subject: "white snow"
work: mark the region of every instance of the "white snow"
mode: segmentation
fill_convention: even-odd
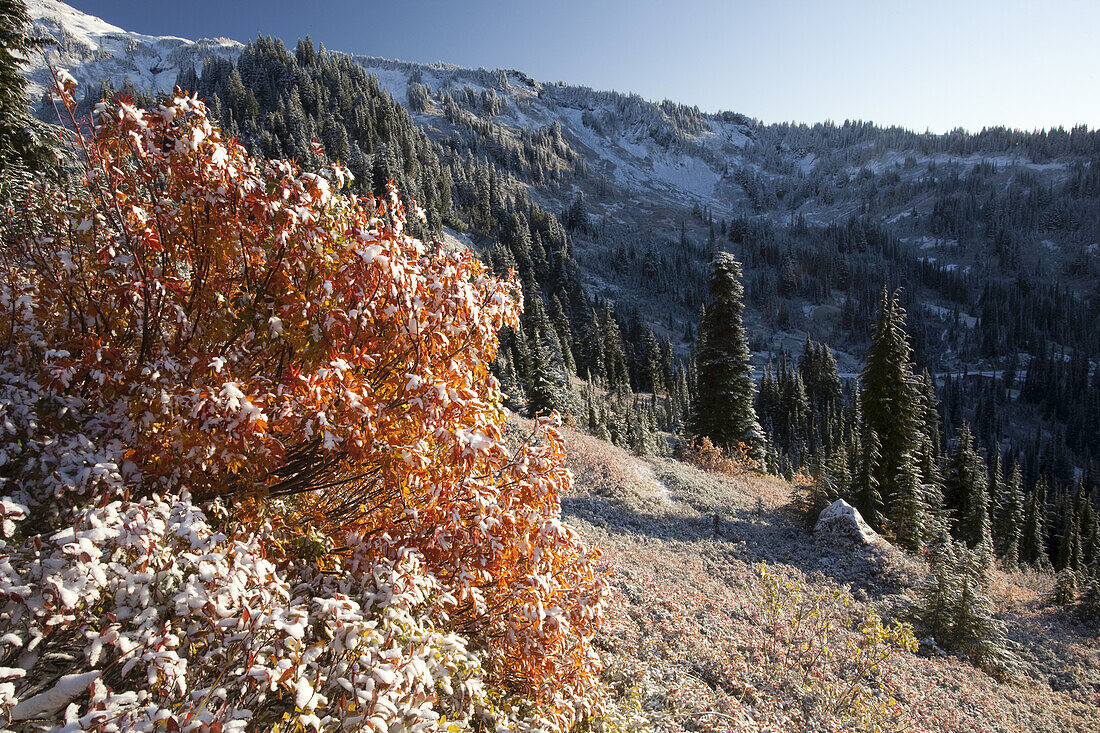
[[[31,720],[50,717],[89,687],[101,674],[101,669],[86,673],[65,675],[49,690],[22,701],[13,707],[10,714],[12,721]]]
[[[903,242],[918,245],[921,250],[935,249],[940,248],[958,248],[958,239],[945,239],[929,236],[922,236],[920,237],[902,237],[898,239]],[[901,216],[909,214],[900,214],[887,222],[889,223],[895,223]]]
[[[458,232],[448,227],[444,227],[442,239],[445,246],[448,250],[468,249],[476,252],[477,248],[472,240],[467,234]]]
[[[30,81],[28,92],[31,100],[36,102],[51,84],[49,66],[69,70],[84,90],[97,88],[100,82],[106,81],[118,89],[127,79],[140,91],[151,93],[170,91],[180,71],[189,67],[199,71],[204,60],[211,56],[237,57],[243,47],[240,43],[223,38],[194,41],[171,36],[151,36],[127,31],[55,0],[28,0],[32,32],[58,41],[58,46],[47,48],[44,54],[37,54],[30,58],[24,73]]]
[[[56,0],[26,0],[26,5],[31,18],[53,23],[64,27],[69,34],[86,43],[92,43],[95,37],[112,34],[128,34],[125,30],[96,17],[82,12]]]
[[[364,69],[369,73],[375,75],[381,88],[387,92],[398,102],[403,106],[407,106],[408,102],[407,94],[408,82],[406,74],[398,70],[373,67],[360,62]]]

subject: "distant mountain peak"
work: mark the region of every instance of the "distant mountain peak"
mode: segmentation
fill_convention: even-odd
[[[32,100],[40,97],[50,84],[49,66],[66,68],[84,88],[96,87],[103,81],[119,87],[127,80],[143,91],[156,92],[170,90],[181,70],[190,67],[200,71],[203,61],[210,56],[236,57],[243,47],[241,43],[225,38],[190,40],[173,36],[152,36],[128,31],[56,0],[26,0],[32,23],[32,33],[54,40],[55,44],[30,60],[26,74],[31,83],[30,93]]]

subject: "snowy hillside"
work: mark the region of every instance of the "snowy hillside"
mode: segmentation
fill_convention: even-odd
[[[45,56],[33,59],[27,75],[32,82],[31,99],[39,98],[49,83],[47,64],[67,69],[86,88],[104,82],[120,87],[127,79],[139,90],[164,91],[171,89],[180,70],[188,67],[200,69],[205,58],[212,55],[236,57],[243,45],[228,39],[206,39],[194,41],[168,36],[163,37],[149,36],[124,30],[55,0],[27,0],[28,9],[33,20],[32,30],[40,36],[52,38],[58,45],[47,48]]]
[[[359,64],[376,75],[384,88],[407,106],[409,82],[420,84],[433,96],[448,94],[480,95],[492,101],[492,122],[507,131],[538,129],[557,123],[572,147],[584,157],[590,171],[616,185],[632,191],[650,190],[660,197],[688,205],[697,202],[723,206],[722,173],[728,161],[737,157],[752,133],[752,122],[739,116],[713,117],[670,103],[658,106],[637,96],[595,91],[584,87],[542,84],[521,73],[509,70],[470,70],[452,66],[411,64],[370,57],[356,57]],[[421,121],[441,127],[441,110],[434,104],[418,110]],[[680,124],[678,116],[690,117],[689,124]]]
[[[994,128],[975,134],[927,135],[860,122],[810,125],[765,124],[736,113],[704,114],[694,107],[576,86],[540,83],[520,71],[473,69],[357,56],[354,62],[371,73],[434,142],[461,157],[487,161],[547,210],[560,214],[581,194],[588,226],[571,229],[572,243],[588,292],[615,302],[621,313],[633,313],[686,354],[691,339],[680,342],[697,315],[707,259],[714,248],[731,249],[745,264],[748,325],[759,364],[782,351],[796,351],[807,333],[836,349],[843,371],[858,371],[867,322],[877,289],[884,281],[905,286],[926,334],[917,347],[934,371],[975,371],[990,350],[978,347],[981,325],[979,295],[992,282],[1007,288],[1022,277],[1061,285],[1079,298],[1097,292],[1100,223],[1094,186],[1096,135],[1079,130],[1032,134]],[[30,0],[36,29],[60,42],[47,56],[94,91],[101,81],[153,93],[171,88],[181,71],[199,71],[208,56],[238,57],[244,46],[228,39],[194,40],[133,34],[53,0]],[[1027,351],[1037,338],[1021,335],[999,355]],[[28,74],[40,90],[48,76],[43,62],[37,59]],[[1063,345],[1081,338],[1069,332],[1050,336]],[[1058,314],[1050,324],[1076,320],[1078,316]],[[1005,305],[1008,314],[1034,307]]]
[[[438,102],[441,95],[456,95],[461,108],[463,99],[488,101],[476,112],[505,136],[516,138],[524,131],[558,125],[568,146],[583,158],[594,189],[626,194],[645,210],[706,206],[715,214],[729,215],[760,207],[745,179],[756,178],[766,183],[824,173],[831,178],[899,171],[902,178],[918,178],[928,164],[966,173],[985,162],[1004,167],[1017,165],[1052,179],[1064,173],[1063,161],[1036,162],[1019,151],[988,154],[923,153],[906,144],[895,150],[864,146],[857,159],[846,149],[840,161],[831,160],[808,141],[774,141],[774,130],[737,113],[703,114],[696,108],[669,102],[655,104],[640,97],[559,84],[543,84],[516,70],[473,70],[442,64],[416,64],[358,55],[355,62],[377,76],[380,85],[415,114],[418,121],[447,135],[464,125],[449,118]],[[142,92],[169,91],[182,69],[200,70],[207,56],[237,57],[243,45],[225,38],[192,41],[171,36],[155,37],[126,31],[56,0],[29,0],[28,5],[36,30],[59,43],[46,54],[49,63],[69,69],[76,79],[88,86],[106,82],[117,88],[127,81]],[[854,202],[827,204],[811,202],[795,208],[811,221],[826,222],[859,210]],[[619,223],[634,223],[639,219],[621,214],[619,203],[598,204],[595,212]],[[35,59],[28,73],[39,95],[49,77],[43,60]],[[773,147],[765,160],[746,154],[746,145],[765,143]],[[409,91],[415,84],[427,96],[424,102],[410,104]],[[909,210],[904,206],[891,213],[894,221]]]
[[[506,129],[538,128],[558,122],[574,147],[589,161],[589,166],[617,184],[630,189],[646,189],[680,203],[706,202],[722,206],[722,169],[751,136],[751,122],[730,116],[726,120],[692,113],[698,120],[690,131],[684,131],[666,111],[637,97],[566,86],[543,85],[518,72],[472,70],[452,66],[411,64],[364,56],[355,60],[378,77],[380,84],[398,101],[407,105],[409,81],[417,81],[435,93],[461,90],[494,94],[504,103],[493,121]],[[192,41],[170,36],[158,37],[129,32],[55,0],[29,0],[28,5],[37,33],[54,39],[59,46],[48,50],[45,61],[35,58],[27,75],[33,81],[32,97],[40,96],[48,82],[47,63],[67,69],[85,88],[106,82],[117,88],[128,81],[141,92],[170,91],[180,71],[190,67],[200,72],[204,59],[210,56],[237,57],[243,45],[225,38]],[[435,116],[428,109],[418,117],[431,125]]]

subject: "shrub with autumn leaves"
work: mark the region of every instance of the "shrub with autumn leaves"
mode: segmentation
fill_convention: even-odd
[[[350,174],[338,164],[318,173],[304,172],[293,162],[256,160],[209,123],[203,103],[178,91],[149,111],[120,99],[96,106],[90,130],[70,118],[72,142],[82,161],[77,184],[39,183],[3,214],[0,280],[0,717],[20,726],[80,730],[364,729],[384,731],[480,728],[566,730],[599,707],[598,664],[588,641],[600,623],[604,581],[594,569],[595,553],[560,521],[559,493],[571,484],[552,417],[514,452],[503,445],[501,395],[489,369],[500,327],[519,325],[515,283],[493,278],[470,252],[419,241],[404,233],[406,214],[395,191],[384,201],[341,194]],[[72,116],[74,83],[61,71],[57,93]]]
[[[739,443],[736,448],[728,450],[714,445],[708,437],[704,436],[679,444],[676,458],[705,470],[721,473],[735,478],[760,469],[760,463],[750,457],[751,449],[745,442]]]

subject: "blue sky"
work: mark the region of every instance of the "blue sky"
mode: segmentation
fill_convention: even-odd
[[[178,1],[70,0],[73,6],[132,31],[187,37],[227,36],[244,42],[258,34],[277,36],[290,44],[307,34],[330,49],[424,62],[441,61],[465,66],[517,68],[542,81],[563,81],[698,105],[706,111],[729,109],[770,122],[860,119],[940,132],[959,126],[974,130],[997,123],[1028,129],[1083,123],[1100,128],[1100,0],[969,0],[913,2],[890,0],[756,0],[752,2],[706,0],[610,2],[565,0],[474,0],[306,1],[196,0]]]

